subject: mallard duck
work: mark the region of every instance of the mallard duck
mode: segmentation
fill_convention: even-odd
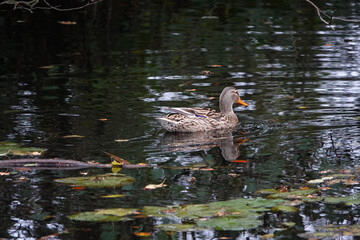
[[[233,110],[233,104],[236,103],[246,106],[249,105],[242,101],[236,89],[232,87],[225,87],[220,96],[219,104],[220,108],[220,112],[211,109],[197,108],[170,108],[169,110],[173,112],[162,117],[157,118],[163,128],[170,132],[191,132],[210,131],[234,128],[238,124],[238,119]]]

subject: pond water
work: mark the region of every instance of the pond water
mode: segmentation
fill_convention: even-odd
[[[0,141],[46,149],[41,158],[56,158],[111,163],[107,152],[132,162],[149,164],[151,168],[123,169],[119,172],[137,179],[134,183],[120,187],[100,188],[76,188],[54,181],[59,178],[110,173],[111,169],[51,170],[25,167],[18,169],[0,169],[4,174],[0,176],[0,238],[19,239],[36,239],[46,236],[56,239],[137,239],[136,233],[150,233],[150,239],[256,239],[262,236],[288,239],[308,237],[300,234],[315,232],[321,227],[334,225],[355,226],[359,224],[360,211],[356,204],[349,206],[327,204],[323,201],[300,203],[296,213],[265,212],[258,218],[262,223],[255,227],[243,227],[238,229],[210,227],[192,230],[164,230],[155,227],[159,224],[192,222],[188,219],[132,216],[121,221],[99,222],[70,220],[68,216],[81,212],[112,208],[141,208],[145,206],[159,206],[200,204],[244,198],[249,199],[259,197],[258,190],[290,186],[293,190],[307,187],[310,180],[319,179],[330,170],[334,173],[351,173],[351,182],[315,186],[324,187],[317,196],[346,196],[359,194],[358,169],[360,158],[360,23],[333,21],[334,30],[320,21],[314,8],[304,1],[248,1],[216,3],[205,1],[105,1],[79,12],[63,12],[40,10],[32,12],[0,8]],[[224,86],[234,86],[249,107],[237,106],[233,109],[241,122],[231,134],[220,137],[207,134],[185,135],[164,133],[155,118],[167,114],[167,107],[208,107],[218,109],[218,98]],[[356,1],[330,1],[319,6],[327,10],[336,8],[336,15],[354,18],[360,15],[360,4]],[[165,179],[166,187],[145,191],[144,187],[150,184],[159,184]],[[118,198],[101,198],[113,194],[126,195]],[[294,226],[284,226],[284,222],[292,222]],[[350,235],[357,235],[353,229]]]

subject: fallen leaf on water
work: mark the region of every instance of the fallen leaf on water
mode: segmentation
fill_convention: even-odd
[[[281,192],[289,192],[291,187],[290,185],[285,185],[287,186],[282,185],[280,186],[275,187],[275,189],[280,191]]]
[[[212,100],[216,98],[212,96],[207,98],[209,99],[207,100]]]
[[[103,118],[101,118],[97,120],[101,121],[107,121],[109,119]]]
[[[261,239],[267,239],[275,237],[274,236],[274,234],[270,233],[271,234],[266,234],[261,236]]]
[[[326,42],[325,46],[333,46],[331,44],[327,43]]]
[[[127,142],[130,140],[126,139],[117,139],[113,141],[117,142]]]
[[[248,160],[233,160],[230,162],[237,163],[247,163],[250,161]]]
[[[88,172],[80,172],[81,175],[88,175]]]
[[[240,174],[233,173],[229,173],[228,176],[232,177],[236,177]]]
[[[318,187],[319,190],[330,190],[332,188],[330,187]]]
[[[215,65],[209,65],[209,67],[211,67],[215,68],[222,67],[222,65],[218,65],[214,64]]]
[[[333,172],[333,171],[329,169],[330,170],[325,170],[319,172],[322,174],[324,174]]]
[[[304,106],[300,106],[299,109],[306,109],[308,107]]]
[[[132,164],[126,160],[123,159],[113,154],[106,152],[103,153],[107,154],[112,159],[120,165],[127,164]],[[115,165],[114,163],[113,165]]]
[[[0,176],[6,176],[11,174],[8,172],[0,172]]]
[[[195,89],[185,89],[185,91],[189,92],[193,92],[197,90]]]
[[[158,184],[150,184],[144,187],[144,190],[151,190],[159,188],[162,188],[168,185],[164,184],[166,180],[165,178],[164,181],[162,183]]]
[[[212,171],[215,169],[213,168],[200,168],[200,171]]]
[[[95,161],[91,160],[93,161],[87,161],[88,164],[94,164],[95,165],[100,163]]]
[[[347,180],[343,183],[346,185],[355,185],[359,184],[359,182],[355,180],[350,179],[348,180]]]
[[[151,234],[150,232],[135,232],[134,235],[139,236],[147,237],[152,235]]]
[[[126,195],[122,194],[115,194],[111,195],[107,195],[101,196],[103,198],[114,198],[123,197]]]
[[[41,69],[50,69],[54,67],[55,66],[49,65],[45,66],[41,66],[37,68]]]
[[[308,190],[310,188],[306,187],[300,187],[300,190]]]
[[[68,21],[58,21],[59,24],[66,25],[76,25],[77,23],[78,22]]]
[[[78,135],[65,135],[67,136],[63,136],[63,138],[84,138],[84,136]]]
[[[74,190],[82,190],[86,188],[82,186],[81,186],[76,186],[71,188]]]
[[[209,76],[215,73],[212,72],[207,70],[203,70],[202,72],[201,70],[201,74],[207,76]]]

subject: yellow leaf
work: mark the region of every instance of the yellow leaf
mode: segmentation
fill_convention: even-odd
[[[123,197],[126,195],[122,194],[116,194],[112,195],[108,195],[100,196],[103,198],[114,198]]]
[[[164,181],[162,183],[158,184],[150,184],[146,186],[145,186],[144,190],[151,190],[164,187],[168,185],[164,184],[164,183],[166,180],[165,178]]]
[[[67,136],[63,136],[63,138],[84,138],[84,136],[78,135],[65,135]]]
[[[300,106],[299,109],[306,109],[308,107],[304,106]]]
[[[141,236],[146,237],[151,236],[151,233],[149,232],[135,232],[134,234],[137,236]]]
[[[130,140],[126,139],[117,139],[113,141],[117,142],[127,142]]]

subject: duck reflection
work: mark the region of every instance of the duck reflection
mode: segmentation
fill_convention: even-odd
[[[216,147],[220,147],[221,153],[225,160],[230,161],[236,160],[240,156],[239,147],[243,142],[247,141],[247,139],[234,138],[231,132],[214,131],[210,132],[184,133],[175,133],[165,132],[165,133],[161,141],[161,147],[166,151],[174,152],[181,151],[190,151],[203,150],[210,149]]]

